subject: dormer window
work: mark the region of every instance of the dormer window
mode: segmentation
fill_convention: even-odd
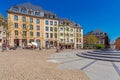
[[[34,10],[33,12],[31,8],[28,12],[28,14],[33,15],[34,15]]]
[[[46,18],[49,18],[49,14],[48,15],[47,13]]]
[[[27,10],[24,8],[22,8],[21,11],[23,13],[27,13]]]
[[[13,11],[18,12],[19,12],[19,8],[17,7],[13,7]]]
[[[35,12],[35,15],[38,16],[40,15],[40,12]]]
[[[50,18],[53,18],[53,15],[50,15]]]

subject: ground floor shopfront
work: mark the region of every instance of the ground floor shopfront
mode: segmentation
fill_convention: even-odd
[[[34,39],[30,38],[32,39],[21,39],[17,38],[13,39],[15,38],[10,38],[9,41],[9,45],[11,46],[15,46],[20,47],[28,45],[28,43],[35,42],[37,43],[38,47],[45,48],[56,48],[58,46],[63,49],[63,48],[66,49],[82,49],[83,47],[83,45],[82,44],[70,43],[59,43],[59,41],[57,40],[51,40],[37,39],[38,38]]]
[[[38,46],[38,47],[45,48],[53,48],[57,47],[57,43],[58,45],[57,40],[50,40],[38,39],[39,38],[33,39],[35,38],[31,39],[33,38],[29,39],[24,39],[14,38],[10,38],[9,41],[9,45],[11,46],[15,46],[20,47],[25,46],[32,42],[36,42]]]
[[[83,49],[82,44],[69,43],[61,43],[59,44],[62,49],[82,49],[82,47]]]

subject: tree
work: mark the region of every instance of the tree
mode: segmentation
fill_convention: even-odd
[[[2,25],[5,30],[7,27],[7,19],[5,19],[5,17],[0,14],[0,28]]]
[[[87,37],[86,35],[86,40],[87,44],[91,44],[95,45],[98,41],[97,37],[93,35],[88,35]]]
[[[0,26],[3,32],[5,32],[6,35],[7,27],[7,19],[3,16],[0,14]],[[6,39],[8,37],[3,37]]]
[[[22,29],[21,27],[19,32],[22,40],[23,39],[25,40],[24,45],[27,45],[28,41],[29,34],[30,30],[30,23],[28,19],[26,19],[26,20],[23,25],[22,22],[20,23],[22,27]],[[24,41],[22,41],[22,42],[23,42]]]

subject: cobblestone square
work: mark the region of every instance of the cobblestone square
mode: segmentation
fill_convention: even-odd
[[[84,73],[79,70],[63,70],[57,69],[57,65],[59,64],[51,63],[47,62],[48,59],[49,61],[49,56],[54,53],[55,53],[55,50],[54,49],[44,50],[38,51],[40,50],[28,50],[18,49],[16,50],[12,50],[5,52],[0,52],[0,80],[87,80],[87,78],[84,74]]]

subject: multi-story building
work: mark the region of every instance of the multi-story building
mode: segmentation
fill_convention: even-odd
[[[57,45],[58,37],[57,39],[58,33],[57,29],[58,31],[58,20],[56,19],[44,19],[45,23],[44,30],[44,32],[43,36],[44,34],[44,39],[45,47],[56,47]]]
[[[83,48],[83,30],[81,26],[67,19],[59,19],[59,23],[58,28],[59,26],[58,30],[59,28],[58,33],[58,39],[61,46],[67,48]]]
[[[61,39],[59,33],[60,32],[59,27],[65,27],[58,24],[62,21],[58,18],[57,18],[56,14],[55,14],[52,12],[44,10],[40,7],[32,4],[30,3],[25,3],[23,4],[19,4],[11,7],[8,11],[8,25],[9,37],[9,41],[10,45],[13,45],[13,47],[16,43],[18,47],[19,46],[26,45],[31,42],[36,42],[42,47],[56,47]],[[73,44],[76,46],[82,47],[82,33],[83,35],[82,28],[80,26],[76,25],[69,25],[71,26],[66,26],[70,29],[74,28],[73,29],[73,32],[70,34],[76,34],[74,35],[70,35],[72,36],[69,41],[65,40],[68,42],[70,41],[75,43]],[[71,22],[69,22],[69,24],[74,24]],[[70,33],[70,31],[68,32],[67,30],[66,34],[67,36],[67,32]],[[79,37],[76,35],[80,35]]]
[[[7,25],[7,21],[0,13],[0,46],[2,46],[2,42],[5,41],[7,42],[7,37],[6,33]]]
[[[106,32],[103,32],[99,30],[95,30],[95,31],[88,32],[85,36],[84,34],[84,44],[86,44],[86,36],[89,35],[93,35],[97,37],[98,41],[96,44],[104,44],[106,48],[110,47],[109,43],[110,45],[110,40]]]
[[[118,37],[115,41],[115,49],[120,50],[120,37]]]
[[[47,40],[45,36],[46,32],[47,32],[46,29],[48,27],[50,27],[49,22],[49,21],[52,22],[50,21],[55,21],[56,17],[56,15],[51,12],[44,10],[40,7],[38,6],[36,6],[30,3],[23,3],[25,4],[21,4],[13,6],[8,10],[8,27],[10,39],[9,42],[10,40],[10,45],[13,45],[13,47],[16,42],[17,46],[22,46],[20,45],[26,44],[32,42],[36,42],[41,45],[39,46],[45,47],[45,40]]]

